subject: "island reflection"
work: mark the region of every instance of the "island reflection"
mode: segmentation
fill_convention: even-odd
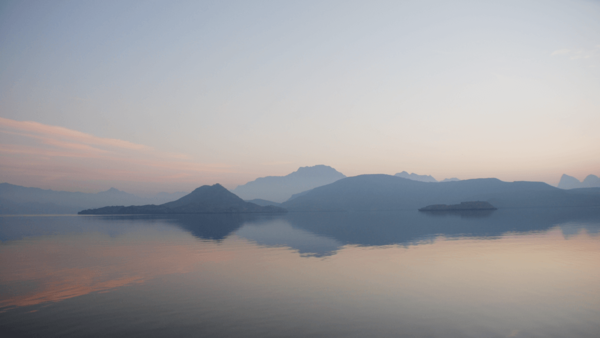
[[[0,268],[0,289],[3,295],[0,299],[0,308],[7,309],[59,301],[96,292],[103,292],[129,285],[141,284],[160,276],[188,273],[208,264],[218,264],[244,256],[249,259],[263,255],[261,247],[282,249],[279,254],[294,254],[303,258],[335,256],[345,248],[359,247],[416,247],[450,239],[501,239],[503,235],[542,232],[559,227],[565,239],[575,238],[584,228],[588,234],[598,234],[600,227],[600,214],[598,209],[524,210],[499,210],[481,217],[465,217],[459,214],[429,215],[416,212],[308,213],[292,213],[282,216],[268,216],[239,214],[219,215],[66,217],[62,218],[23,218],[8,224],[0,230],[2,264]]]

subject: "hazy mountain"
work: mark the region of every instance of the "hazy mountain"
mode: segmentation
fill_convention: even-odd
[[[416,181],[425,182],[438,182],[435,178],[430,175],[419,175],[414,173],[408,174],[408,172],[404,171],[400,172],[402,173],[396,173],[395,176]]]
[[[270,205],[275,206],[279,206],[282,204],[280,203],[274,202],[262,199],[254,199],[252,200],[247,200],[247,202],[253,203],[262,206],[266,206]]]
[[[239,186],[231,191],[246,200],[259,199],[263,199],[276,202],[282,202],[288,200],[292,195],[321,186],[332,183],[338,180],[347,177],[331,167],[323,165],[318,165],[311,167],[301,167],[296,171],[285,176],[271,176],[258,178],[255,180]]]
[[[243,200],[223,187],[219,183],[211,186],[205,185],[196,189],[191,193],[175,201],[157,205],[127,206],[112,206],[95,209],[82,210],[79,214],[191,214],[214,213],[276,213],[287,212],[282,208],[274,206],[260,206]]]
[[[585,178],[583,182],[580,181],[574,177],[564,174],[563,174],[558,185],[558,188],[565,189],[588,188],[596,187],[600,187],[600,178],[595,175],[589,175]]]
[[[600,179],[598,176],[594,175],[589,175],[583,180],[582,185],[582,187],[585,188],[596,187],[600,187]]]
[[[456,204],[466,201],[486,201],[498,208],[589,206],[600,206],[600,188],[577,189],[566,191],[541,182],[504,182],[497,179],[477,179],[433,184],[411,180],[389,175],[361,175],[340,180],[331,184],[313,189],[305,194],[283,203],[282,207],[292,211],[395,210],[417,209],[434,204]]]
[[[581,183],[579,180],[574,177],[564,174],[563,174],[559,182],[558,187],[559,188],[564,189],[568,189],[581,188]]]
[[[408,174],[408,172],[404,171],[401,172],[394,175],[395,176],[404,178],[416,181],[425,182],[438,182],[436,179],[430,175],[419,175],[414,173]],[[447,178],[439,182],[448,182],[459,181],[459,179],[457,178]]]
[[[172,201],[184,195],[186,193],[160,193],[153,197],[146,198],[127,193],[114,188],[98,193],[89,193],[58,191],[18,186],[6,183],[0,183],[0,214],[65,214],[76,213],[82,209],[95,208],[116,204],[127,205],[161,203]]]

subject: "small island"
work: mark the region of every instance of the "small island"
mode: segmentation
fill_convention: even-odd
[[[470,202],[461,202],[460,204],[450,205],[442,204],[426,206],[427,207],[417,209],[422,212],[453,211],[461,211],[484,210],[498,210],[494,206],[487,202],[483,201],[472,201]]]

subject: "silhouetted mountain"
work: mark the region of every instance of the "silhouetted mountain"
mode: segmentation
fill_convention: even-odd
[[[446,182],[461,181],[457,178],[447,178],[441,181],[439,182]]]
[[[408,174],[408,172],[404,171],[400,172],[402,173],[396,173],[395,176],[404,178],[416,181],[425,182],[438,182],[437,180],[430,175],[419,175],[414,173]]]
[[[398,210],[417,209],[423,206],[434,204],[456,204],[464,201],[475,200],[488,202],[499,208],[548,207],[587,206],[600,206],[600,188],[577,189],[565,191],[541,182],[504,182],[497,179],[478,179],[439,183],[434,184],[415,181],[388,175],[361,175],[343,179],[328,185],[313,189],[305,194],[282,204],[283,207],[291,211],[338,211],[361,210]]]
[[[94,208],[117,204],[125,205],[144,204],[149,204],[153,203],[158,204],[168,202],[176,199],[186,193],[159,193],[155,197],[147,198],[141,197],[112,188],[106,191],[97,193],[89,193],[58,191],[18,186],[6,183],[0,183],[0,214],[74,214],[83,209]]]
[[[583,180],[582,185],[582,187],[585,188],[596,187],[600,187],[600,179],[598,176],[594,175],[589,175]]]
[[[213,213],[276,213],[287,212],[282,208],[274,206],[261,206],[251,203],[245,201],[229,191],[219,184],[210,186],[206,185],[196,189],[191,193],[175,201],[159,205],[125,206],[112,206],[95,209],[82,210],[79,214],[190,214]]]
[[[273,176],[263,177],[239,186],[231,191],[246,200],[257,199],[263,199],[271,201],[280,202],[286,201],[294,194],[298,193],[331,183],[346,177],[346,176],[331,167],[323,165],[318,165],[311,167],[300,167],[297,171],[285,176]]]
[[[252,200],[247,200],[247,202],[253,203],[262,206],[266,206],[270,205],[275,206],[279,206],[282,204],[280,203],[274,202],[262,199],[254,199]]]

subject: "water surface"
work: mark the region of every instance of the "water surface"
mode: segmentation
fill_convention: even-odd
[[[97,337],[116,336],[139,337],[203,336],[226,337],[366,337],[597,337],[600,327],[600,209],[519,209],[480,213],[428,215],[416,212],[292,213],[281,216],[224,215],[168,216],[24,216],[0,217],[0,334],[9,337]]]

